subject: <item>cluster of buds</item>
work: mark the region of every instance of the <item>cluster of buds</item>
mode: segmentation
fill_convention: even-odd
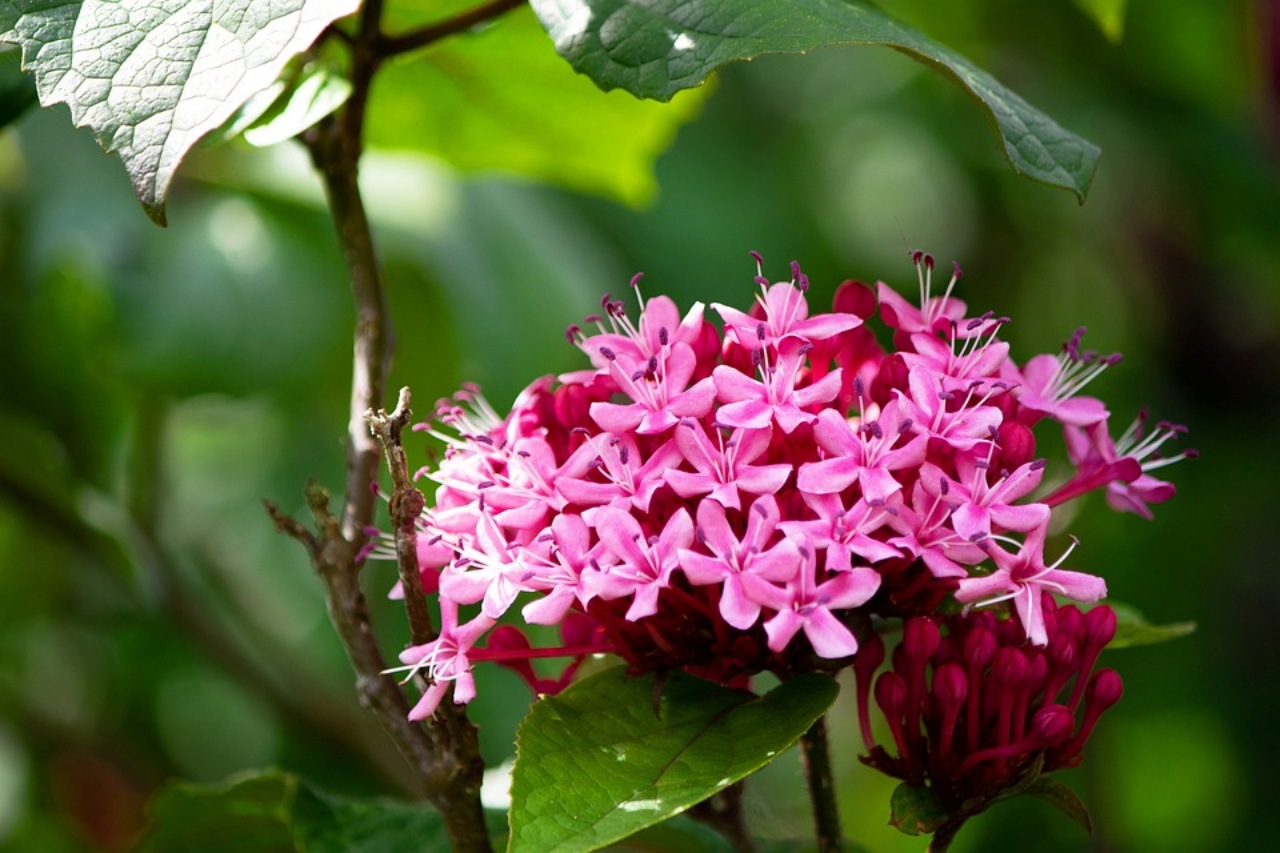
[[[1017,620],[998,619],[992,611],[973,611],[939,618],[920,616],[905,620],[902,639],[892,654],[892,666],[874,681],[874,699],[886,719],[896,757],[875,742],[868,707],[874,673],[886,656],[878,634],[869,638],[855,660],[861,733],[868,753],[862,761],[917,788],[928,786],[939,803],[951,813],[980,810],[989,797],[1018,786],[1026,777],[1078,764],[1083,746],[1101,714],[1121,698],[1122,680],[1112,668],[1093,671],[1100,653],[1116,632],[1116,613],[1103,604],[1083,613],[1072,605],[1060,606],[1046,593],[1041,604],[1048,642],[1041,646],[1031,643]]]
[[[807,278],[793,262],[789,282],[755,278],[761,293],[749,312],[713,303],[717,327],[698,303],[683,316],[669,297],[642,299],[634,322],[621,302],[605,296],[600,314],[568,329],[568,337],[591,361],[585,370],[536,380],[501,417],[473,387],[438,405],[436,424],[422,426],[447,444],[442,461],[419,474],[438,484],[418,526],[418,556],[425,588],[440,599],[439,639],[402,652],[403,671],[427,673],[429,686],[411,716],[429,717],[449,690],[459,704],[474,698],[473,664],[487,659],[513,665],[539,692],[554,692],[568,677],[537,678],[529,659],[559,656],[572,668],[590,653],[617,653],[637,673],[680,668],[725,683],[767,670],[782,675],[856,665],[867,679],[883,651],[876,627],[904,620],[908,640],[876,693],[891,720],[898,716],[896,760],[868,742],[873,764],[909,778],[945,779],[961,794],[970,780],[1012,765],[1010,750],[1033,744],[1057,764],[1071,761],[1085,727],[1063,727],[1080,698],[1058,706],[1051,688],[1068,675],[1082,692],[1099,633],[1065,627],[1073,610],[1055,610],[1053,595],[1091,604],[1107,593],[1102,578],[1066,569],[1043,552],[1055,505],[1102,488],[1115,508],[1145,514],[1174,491],[1150,472],[1191,452],[1162,458],[1157,449],[1181,429],[1167,424],[1112,441],[1107,407],[1081,391],[1119,358],[1081,351],[1078,331],[1060,353],[1016,363],[999,335],[1008,318],[970,312],[951,292],[961,274],[957,265],[943,295],[932,294],[933,258],[914,253],[921,296],[913,304],[887,286],[845,282],[835,292],[832,312],[810,314]],[[1034,428],[1043,421],[1064,426],[1073,471],[1056,490],[1043,489]],[[532,649],[518,622],[562,626],[563,646]],[[955,764],[934,765],[920,751],[927,742],[962,745]],[[954,600],[969,614],[945,619],[946,637],[938,640],[937,618]],[[1011,711],[994,710],[1000,689],[1016,694]],[[889,331],[887,349],[870,326],[877,314]]]

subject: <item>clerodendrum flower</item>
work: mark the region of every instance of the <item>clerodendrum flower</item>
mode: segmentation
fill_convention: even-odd
[[[425,671],[429,686],[412,716],[428,717],[449,691],[460,704],[474,697],[473,663],[506,660],[538,690],[560,689],[569,678],[536,678],[527,662],[535,656],[567,658],[570,672],[590,653],[617,653],[637,673],[681,668],[723,682],[760,672],[834,671],[855,662],[861,674],[883,647],[875,628],[904,619],[919,666],[876,687],[883,709],[918,727],[928,690],[913,681],[933,666],[931,739],[965,746],[947,770],[960,795],[1019,743],[1068,761],[1079,752],[1070,724],[1080,696],[1059,706],[1049,695],[1006,733],[982,730],[989,703],[976,704],[977,681],[1031,660],[1055,661],[1055,645],[1086,642],[1054,596],[1092,604],[1106,594],[1103,579],[1045,563],[1044,547],[1056,505],[1101,488],[1114,507],[1146,515],[1174,489],[1147,473],[1163,463],[1158,448],[1181,429],[1165,425],[1145,437],[1138,428],[1112,442],[1104,405],[1081,389],[1116,358],[1080,353],[1078,331],[1060,356],[1040,355],[1018,365],[999,336],[1007,318],[967,317],[966,305],[951,296],[959,267],[942,297],[930,294],[933,258],[914,252],[921,290],[918,307],[886,287],[847,282],[837,289],[832,313],[812,312],[806,276],[793,264],[790,282],[756,278],[760,296],[749,312],[713,304],[719,329],[698,303],[683,315],[669,297],[641,298],[639,319],[630,320],[622,302],[604,297],[601,313],[567,330],[591,367],[530,384],[503,417],[471,387],[439,405],[431,433],[447,442],[443,460],[423,474],[437,485],[417,528],[425,589],[439,598],[443,624],[439,639],[401,654],[407,669]],[[1056,493],[1036,498],[1047,463],[1035,457],[1034,426],[1054,422],[1064,425],[1072,470]],[[873,763],[908,776],[927,764],[918,735],[903,734],[897,760],[877,751]],[[517,626],[561,625],[566,645],[533,650]],[[869,327],[879,313],[895,346],[884,350]],[[967,606],[960,617],[939,615],[948,600]],[[940,623],[950,656],[933,656]],[[1072,657],[1078,695],[1089,673]],[[999,666],[982,656],[987,646],[1002,648]],[[1111,674],[1099,692],[1118,696]]]

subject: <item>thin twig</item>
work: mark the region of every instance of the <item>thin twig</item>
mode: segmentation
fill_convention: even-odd
[[[454,17],[396,36],[384,36],[379,43],[379,53],[386,58],[419,49],[451,35],[459,33],[525,4],[526,0],[491,0],[486,3],[461,13]]]
[[[389,508],[394,534],[398,569],[404,595],[405,606],[413,645],[421,645],[432,641],[438,637],[424,596],[417,553],[417,522],[425,505],[424,497],[412,482],[403,445],[403,432],[411,417],[409,388],[405,387],[400,390],[396,409],[390,414],[383,410],[365,412],[368,426],[382,448],[392,480]]]
[[[838,853],[842,848],[842,838],[825,724],[825,717],[819,717],[801,738],[802,755],[814,814],[818,853]]]

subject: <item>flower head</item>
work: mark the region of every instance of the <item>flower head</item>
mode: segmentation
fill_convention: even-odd
[[[722,682],[764,671],[836,670],[880,646],[873,626],[906,620],[909,666],[885,677],[876,692],[891,721],[900,717],[899,759],[875,759],[890,770],[919,775],[921,724],[930,742],[964,746],[946,771],[962,791],[971,779],[1000,777],[1030,749],[1067,762],[1077,736],[1068,731],[1080,697],[1059,705],[1051,692],[1033,703],[1023,669],[1055,655],[1064,617],[1055,595],[1093,603],[1106,593],[1103,579],[1065,569],[1043,557],[1053,507],[1093,488],[1107,487],[1112,505],[1142,513],[1173,491],[1147,472],[1162,464],[1156,450],[1179,429],[1133,430],[1112,443],[1102,404],[1077,392],[1113,359],[1080,353],[1078,334],[1061,357],[1039,356],[1018,365],[999,335],[1007,319],[987,313],[967,319],[967,307],[950,294],[961,275],[957,266],[943,296],[931,294],[933,259],[915,253],[921,300],[914,306],[885,286],[840,285],[830,312],[814,311],[810,282],[795,264],[789,282],[756,278],[760,296],[748,312],[715,303],[722,330],[697,305],[683,315],[669,297],[642,298],[634,321],[622,301],[605,296],[598,314],[568,330],[590,367],[532,382],[503,417],[471,386],[440,405],[428,432],[446,443],[442,460],[420,473],[436,486],[417,528],[424,588],[439,598],[443,624],[438,639],[402,653],[407,668],[428,677],[415,717],[429,716],[450,688],[457,703],[474,696],[473,663],[487,659],[511,666],[538,692],[561,689],[585,656],[609,650],[640,672],[681,668]],[[1055,421],[1064,426],[1075,476],[1051,497],[1035,499],[1047,463],[1035,458],[1035,426]],[[1007,684],[1016,714],[992,728],[987,700],[966,711],[986,682]],[[518,622],[562,627],[563,645],[534,649]],[[964,644],[1000,645],[1000,662],[966,663]],[[560,676],[538,676],[528,664],[536,656],[568,659]],[[980,610],[947,619],[938,641],[939,607],[949,599]],[[878,308],[896,344],[886,352],[868,327]],[[389,554],[380,539],[369,556]],[[932,666],[933,686],[920,681]]]

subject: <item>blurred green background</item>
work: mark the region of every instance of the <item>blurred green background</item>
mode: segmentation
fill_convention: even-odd
[[[1074,2],[898,0],[886,8],[964,54],[1105,153],[1087,204],[1013,175],[979,114],[955,87],[902,56],[872,47],[761,59],[722,73],[703,109],[656,162],[658,196],[638,210],[501,174],[458,174],[424,154],[373,152],[364,179],[384,261],[400,343],[392,385],[411,384],[420,414],[464,380],[477,380],[500,408],[532,377],[581,364],[561,332],[641,269],[647,294],[748,304],[755,248],[775,278],[800,259],[822,304],[844,277],[914,287],[906,250],[919,247],[964,265],[963,298],[1015,318],[1006,331],[1018,359],[1053,349],[1082,323],[1092,346],[1126,356],[1095,385],[1120,426],[1147,404],[1156,416],[1189,424],[1203,459],[1171,469],[1181,494],[1150,521],[1112,514],[1096,496],[1079,507],[1072,567],[1106,576],[1113,598],[1139,606],[1155,623],[1196,619],[1200,631],[1172,644],[1107,653],[1126,680],[1126,699],[1103,719],[1083,768],[1068,775],[1097,821],[1094,839],[1039,801],[1014,801],[971,822],[954,850],[1260,850],[1277,836],[1280,682],[1276,418],[1280,411],[1280,3],[1133,0],[1120,42],[1109,41]],[[336,792],[397,794],[406,783],[398,757],[355,701],[351,676],[301,548],[272,530],[262,498],[301,515],[306,478],[340,487],[352,315],[341,262],[314,178],[297,146],[204,148],[189,160],[171,197],[168,231],[152,227],[134,201],[122,168],[58,110],[32,111],[0,136],[0,849],[127,850],[141,828],[145,798],[170,777],[215,781],[243,769],[280,765]],[[891,783],[858,766],[853,726],[836,724],[836,763],[848,834],[874,852],[923,849],[886,825]],[[751,783],[749,811],[761,835],[808,834],[798,766],[782,760]],[[501,763],[529,696],[515,678],[487,669],[475,707],[487,760]],[[382,601],[394,568],[376,563],[364,574],[388,651],[406,640],[399,607]]]

